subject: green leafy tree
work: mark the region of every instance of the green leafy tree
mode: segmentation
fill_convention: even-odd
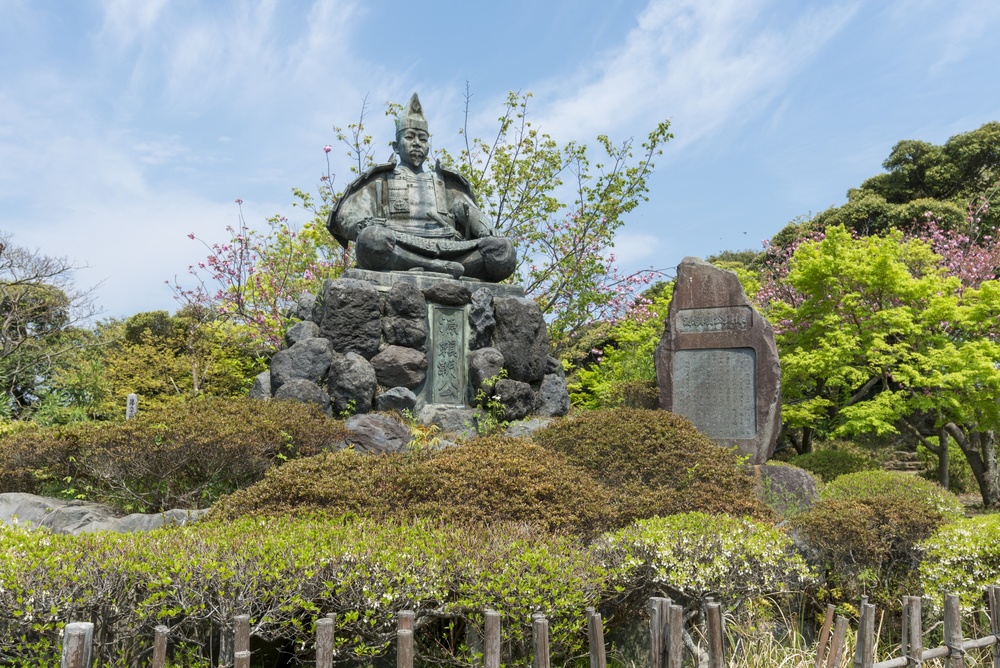
[[[1000,282],[984,281],[976,288],[963,288],[958,277],[950,276],[927,242],[894,232],[886,236],[856,238],[843,226],[828,228],[823,239],[802,243],[792,255],[784,284],[795,299],[774,299],[767,305],[782,353],[783,413],[786,429],[799,430],[799,452],[808,452],[810,435],[819,430],[838,435],[913,433],[939,433],[955,439],[971,465],[986,507],[1000,507],[995,433],[1000,424],[1000,344],[996,339],[996,324],[1000,311]]]
[[[637,291],[655,276],[649,271],[625,276],[617,272],[613,250],[615,235],[625,223],[624,217],[648,197],[647,180],[664,145],[671,137],[668,120],[658,124],[638,147],[632,138],[617,144],[604,134],[597,137],[602,157],[595,163],[586,145],[571,141],[563,146],[534,126],[528,117],[529,94],[510,93],[495,136],[486,139],[470,138],[467,127],[462,130],[466,146],[455,156],[440,149],[441,161],[454,166],[469,179],[491,224],[514,242],[519,262],[514,279],[524,284],[527,293],[538,302],[549,323],[549,331],[555,350],[561,351],[575,343],[583,325],[591,320],[621,317],[630,307]]]
[[[73,275],[76,268],[66,257],[54,257],[12,244],[10,233],[0,232],[0,382],[8,399],[0,406],[0,415],[23,417],[39,399],[46,386],[56,361],[85,345],[88,339],[79,332],[80,325],[95,314],[91,291],[76,288]]]

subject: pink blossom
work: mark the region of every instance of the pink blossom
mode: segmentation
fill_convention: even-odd
[[[325,145],[323,148],[324,153],[330,153],[332,150],[332,146],[330,145]]]
[[[190,233],[186,236],[190,239],[194,240],[196,237],[194,233]]]

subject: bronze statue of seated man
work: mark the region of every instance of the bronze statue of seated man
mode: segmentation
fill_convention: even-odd
[[[418,97],[414,94],[396,124],[396,139],[392,146],[400,161],[375,166],[349,185],[330,213],[326,227],[345,248],[350,240],[355,242],[357,263],[360,268],[378,271],[401,271],[420,270],[447,274],[454,278],[468,277],[497,283],[513,274],[516,264],[516,256],[511,241],[502,237],[483,219],[469,182],[459,174],[437,164],[431,172],[423,168],[429,151],[428,129]]]

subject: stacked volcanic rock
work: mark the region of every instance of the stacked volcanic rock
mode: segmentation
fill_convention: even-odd
[[[329,414],[366,413],[372,410],[410,410],[423,408],[429,359],[428,303],[463,309],[467,315],[466,377],[470,381],[465,404],[471,407],[480,392],[503,403],[507,420],[521,419],[532,413],[546,416],[565,415],[570,405],[561,363],[548,355],[549,339],[538,304],[525,298],[495,296],[488,284],[471,283],[443,278],[422,289],[411,282],[400,281],[381,291],[367,281],[343,278],[325,282],[320,296],[303,295],[294,314],[303,320],[286,331],[285,347],[273,356],[269,372],[258,375],[250,396],[316,402]]]

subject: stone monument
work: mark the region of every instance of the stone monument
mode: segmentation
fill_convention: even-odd
[[[750,464],[763,464],[772,456],[780,427],[780,367],[772,327],[749,302],[734,272],[721,270],[699,259],[687,257],[680,264],[662,338],[655,354],[661,408],[682,415],[692,421],[698,429],[723,446],[736,446],[742,454],[750,456]]]
[[[516,285],[498,283],[512,275],[517,263],[513,245],[487,223],[469,183],[460,174],[438,165],[424,170],[429,148],[428,126],[416,93],[397,122],[394,149],[400,161],[376,166],[349,185],[330,213],[326,227],[342,245],[354,244],[358,267],[346,271],[340,279],[326,281],[320,295],[303,295],[294,314],[303,320],[288,331],[284,348],[273,356],[270,371],[260,375],[250,395],[313,401],[335,414],[395,409],[415,410],[423,420],[459,431],[475,420],[477,397],[498,398],[508,420],[519,420],[532,413],[549,416],[566,414],[570,404],[561,363],[548,355],[549,341],[540,308]]]

